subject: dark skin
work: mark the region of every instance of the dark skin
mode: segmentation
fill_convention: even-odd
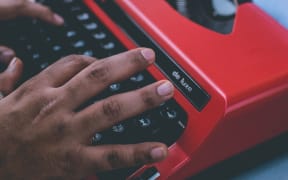
[[[39,19],[56,26],[61,26],[64,22],[63,18],[57,14],[52,11],[47,7],[37,3],[34,3],[33,0],[0,0],[0,20],[7,20],[15,18],[24,16]],[[0,73],[0,90],[4,95],[8,95],[12,91],[14,87],[21,75],[23,67],[21,61],[13,59],[16,55],[15,52],[7,47],[0,45],[0,66],[5,66],[7,67],[6,71]]]
[[[0,65],[7,66],[7,68],[1,73],[0,74],[0,90],[3,94],[4,95],[8,95],[14,88],[14,87],[18,80],[21,76],[23,68],[23,66],[22,62],[14,58],[15,56],[15,52],[12,50],[4,46],[0,46]],[[1,97],[0,99],[1,101]]]
[[[163,160],[167,155],[167,147],[160,143],[146,143],[127,145],[108,145],[90,146],[90,139],[96,132],[100,132],[125,119],[136,115],[144,111],[159,105],[173,96],[173,85],[167,81],[160,81],[143,88],[130,92],[113,96],[98,102],[78,112],[75,110],[85,101],[99,93],[112,83],[123,80],[144,69],[154,61],[155,57],[153,51],[145,48],[140,48],[101,60],[96,60],[90,57],[73,55],[64,58],[49,67],[38,75],[31,79],[0,101],[0,143],[6,146],[0,146],[0,179],[80,179],[98,172],[136,165],[151,163]]]
[[[0,0],[0,20],[5,20],[12,19],[17,17],[22,16],[30,17],[40,19],[49,23],[56,25],[62,25],[64,22],[63,18],[61,17],[57,14],[53,12],[47,7],[37,3],[34,3],[34,0]]]
[[[109,97],[93,104],[80,111],[76,111],[81,104],[98,94],[111,84],[128,78],[134,74],[146,68],[154,62],[156,54],[150,49],[140,48],[100,60],[85,56],[73,55],[63,58],[20,86],[12,92],[14,86],[21,74],[22,66],[21,60],[15,57],[15,53],[5,47],[0,47],[0,61],[8,66],[6,70],[0,74],[0,91],[4,92],[5,97],[0,102],[0,179],[19,180],[33,179],[42,180],[66,179],[70,180],[81,179],[99,172],[120,168],[157,162],[166,158],[168,152],[167,148],[163,143],[150,142],[127,145],[105,145],[91,146],[90,142],[93,135],[113,126],[123,120],[136,115],[151,108],[158,106],[173,96],[174,89],[172,84],[165,80],[157,82],[137,90]],[[0,9],[4,1],[0,0]]]

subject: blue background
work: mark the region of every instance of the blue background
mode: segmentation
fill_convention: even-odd
[[[228,179],[235,180],[288,180],[288,133],[286,133],[269,141],[257,146],[256,147],[225,161],[218,164],[210,168],[189,179],[191,180],[224,180]]]

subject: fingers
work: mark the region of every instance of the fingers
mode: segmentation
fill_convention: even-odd
[[[131,167],[132,166],[147,164],[157,162],[162,160],[166,157],[168,152],[166,146],[160,143],[140,143],[142,144],[128,145],[109,145],[93,147],[89,147],[83,148],[82,152],[82,158],[87,164],[83,166],[86,167],[92,172],[106,171],[119,168]]]
[[[157,106],[169,99],[173,96],[173,85],[168,81],[162,81],[155,83],[138,90],[126,93],[113,96],[98,102],[79,112],[75,116],[74,132],[80,132],[83,134],[77,137],[83,138],[85,142],[86,139],[90,137],[97,132],[102,131],[112,126],[120,121],[139,114],[147,110]],[[85,137],[80,137],[83,135]]]
[[[67,108],[75,109],[87,100],[96,95],[103,90],[109,85],[115,82],[123,80],[144,69],[150,64],[154,62],[155,58],[155,54],[152,50],[144,48],[140,48],[138,49],[130,50],[130,51],[113,56],[107,58],[94,63],[81,72],[72,79],[65,85],[63,87],[62,91],[66,93]]]
[[[8,48],[4,46],[0,46],[0,65],[1,63],[7,65],[11,62],[10,61],[15,57],[15,52],[11,49]]]
[[[22,63],[18,58],[14,58],[9,64],[6,70],[0,74],[0,91],[5,95],[9,95],[7,94],[11,93],[14,88],[15,84],[17,83],[21,76],[23,68],[23,64]]]
[[[39,79],[41,80],[41,83],[45,83],[50,86],[54,87],[58,87],[64,84],[74,76],[82,70],[92,63],[96,61],[96,59],[88,56],[76,55],[72,55],[65,57],[50,66],[46,69],[39,75]]]
[[[23,7],[19,9],[19,12],[18,12],[20,16],[27,16],[40,19],[49,23],[51,23],[55,25],[61,25],[64,23],[64,19],[60,16],[52,11],[47,7],[37,3],[35,3],[31,1],[27,1],[23,6]]]

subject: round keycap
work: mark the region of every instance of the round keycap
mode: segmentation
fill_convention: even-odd
[[[161,116],[165,118],[166,119],[175,119],[177,116],[177,111],[174,109],[169,108],[171,107],[167,107],[165,108],[160,112]]]

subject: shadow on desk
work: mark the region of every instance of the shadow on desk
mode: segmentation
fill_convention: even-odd
[[[188,179],[190,180],[251,180],[288,180],[288,132],[282,135],[269,141],[257,146],[254,148],[238,155],[230,159],[224,161],[219,164],[212,167]]]

